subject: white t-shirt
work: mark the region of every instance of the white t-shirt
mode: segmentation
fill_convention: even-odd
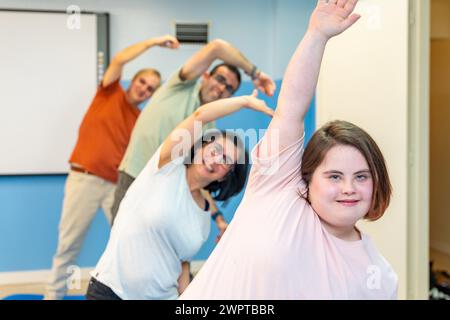
[[[307,202],[299,195],[299,191],[304,191],[305,185],[301,177],[300,167],[303,150],[303,138],[269,158],[258,158],[259,143],[252,152],[253,164],[249,180],[244,197],[232,221],[217,246],[192,282],[179,299],[395,299],[397,292],[397,276],[389,264],[376,249],[372,241],[363,233],[361,241],[344,241],[332,235],[324,228],[318,216]]]
[[[210,231],[210,213],[200,209],[192,196],[186,180],[186,168],[181,157],[158,169],[161,147],[160,147],[130,187],[121,203],[106,250],[91,275],[99,281],[109,287],[122,299],[176,299],[178,295],[177,287],[182,261],[189,261],[197,252],[207,239]]]

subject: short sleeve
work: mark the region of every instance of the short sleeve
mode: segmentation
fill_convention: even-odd
[[[194,101],[198,100],[198,91],[195,90],[199,84],[197,79],[187,81],[183,81],[179,76],[181,68],[173,74],[170,77],[155,93],[147,105],[153,110],[161,110],[159,111],[154,111],[152,115],[157,115],[154,113],[163,114],[168,121],[172,121],[175,119],[167,118],[168,114],[164,110],[168,108],[179,111],[177,111],[178,116],[182,115],[183,117],[173,123],[174,127],[191,112],[188,110]],[[167,124],[167,121],[163,122]]]
[[[148,174],[152,175],[164,170],[169,170],[169,168],[181,165],[184,165],[184,161],[185,159],[181,156],[174,159],[169,162],[162,167],[158,168],[159,161],[162,148],[161,144],[159,147],[152,157],[148,162],[144,170],[145,170],[146,174]]]
[[[147,172],[147,174],[154,174],[160,170],[158,167],[162,145],[156,150],[156,151],[148,162],[144,170],[142,170]]]
[[[251,155],[252,163],[247,189],[253,192],[270,194],[271,192],[288,188],[297,188],[302,187],[301,168],[301,162],[303,153],[304,135],[298,140],[290,145],[276,152],[272,152],[270,157],[264,158],[259,157],[259,153],[263,139],[267,139],[267,132],[264,137],[257,144],[252,151]]]
[[[103,85],[102,81],[98,86],[97,89],[97,93],[100,94],[107,95],[111,94],[115,92],[119,89],[119,90],[123,90],[120,84],[120,78],[111,83],[107,86],[103,86]]]
[[[166,81],[165,86],[167,88],[176,88],[180,86],[184,87],[189,86],[195,86],[197,82],[198,78],[197,78],[187,81],[182,80],[179,76],[182,68],[178,68],[176,72],[170,76],[170,78]]]

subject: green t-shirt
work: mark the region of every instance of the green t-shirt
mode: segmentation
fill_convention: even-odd
[[[200,100],[199,95],[201,83],[196,79],[188,81],[182,81],[179,77],[180,69],[161,87],[157,90],[146,107],[141,112],[133,129],[129,144],[121,163],[118,169],[136,178],[159,147],[169,135],[176,126],[195,111],[200,105]],[[203,130],[215,127],[214,123],[210,123],[204,126]]]

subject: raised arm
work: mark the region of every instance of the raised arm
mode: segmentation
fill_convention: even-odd
[[[173,159],[187,154],[194,143],[195,131],[208,123],[214,121],[239,110],[243,108],[249,108],[266,114],[272,116],[274,111],[266,105],[264,101],[256,98],[257,90],[254,90],[253,94],[249,96],[241,96],[218,100],[204,105],[199,108],[192,114],[178,125],[166,139],[163,143],[160,155],[159,168],[160,168]]]
[[[179,47],[179,43],[175,37],[168,35],[164,36],[153,38],[143,41],[137,43],[126,48],[115,55],[107,69],[104,75],[102,82],[103,87],[107,86],[115,81],[120,78],[124,65],[149,49],[155,46],[165,47],[168,48],[175,49]]]
[[[358,0],[319,0],[316,7],[311,16],[308,30],[296,50],[289,63],[284,76],[275,114],[269,126],[269,137],[263,141],[259,151],[259,156],[266,157],[271,155],[270,145],[275,145],[271,139],[279,139],[278,144],[281,149],[290,145],[300,138],[304,130],[304,118],[313,97],[318,79],[321,63],[327,42],[331,38],[343,32],[355,23],[361,16],[352,13]]]
[[[184,80],[191,80],[197,78],[207,71],[213,62],[217,59],[221,60],[226,63],[233,65],[243,70],[247,75],[251,76],[256,88],[266,94],[272,96],[276,88],[275,84],[269,76],[259,70],[255,69],[254,65],[238,50],[226,41],[219,39],[217,39],[210,42],[191,57],[184,65],[179,76]]]

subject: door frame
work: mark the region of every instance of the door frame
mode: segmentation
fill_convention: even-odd
[[[409,5],[410,20],[409,37],[409,71],[408,98],[409,102],[408,123],[408,151],[409,155],[408,168],[408,237],[407,245],[408,249],[407,256],[407,299],[428,299],[429,285],[429,154],[429,136],[430,84],[430,0],[410,0]]]

